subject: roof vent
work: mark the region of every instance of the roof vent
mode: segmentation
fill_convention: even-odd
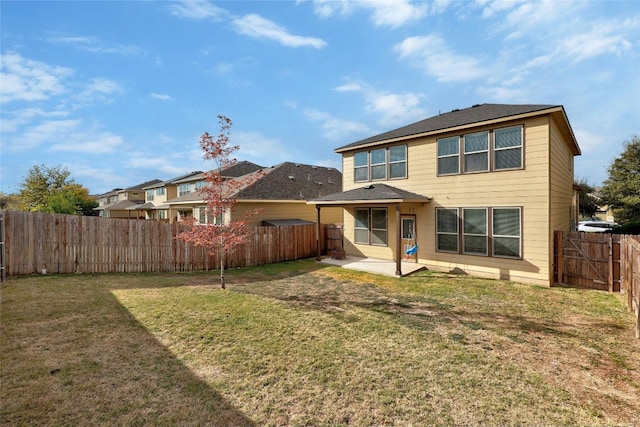
[[[472,108],[475,108],[480,106],[482,104],[476,104],[472,105]]]
[[[456,112],[460,111],[460,109],[453,109],[452,112]]]
[[[374,188],[373,184],[371,184],[365,187],[363,188],[366,189],[372,189]]]
[[[289,176],[287,177],[291,180],[294,180],[296,178],[293,176]]]

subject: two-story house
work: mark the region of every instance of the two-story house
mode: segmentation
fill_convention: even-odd
[[[205,172],[200,172],[192,174],[173,180],[172,183],[176,191],[171,192],[172,197],[168,197],[164,205],[162,205],[168,207],[168,212],[171,222],[179,221],[185,217],[195,216],[199,217],[201,209],[198,207],[203,204],[201,189],[206,185]],[[256,164],[248,161],[240,161],[231,166],[227,167],[222,170],[216,170],[220,175],[223,180],[227,180],[237,178],[261,170],[262,166]]]
[[[244,212],[259,209],[260,213],[251,217],[249,221],[249,226],[259,226],[267,224],[316,222],[316,212],[314,207],[307,204],[308,199],[342,191],[342,175],[336,168],[284,162],[273,167],[263,168],[233,177],[226,170],[221,174],[237,181],[238,185],[234,187],[235,193],[231,196],[237,201],[234,210],[225,213],[224,218],[207,218],[207,205],[202,191],[191,191],[168,201],[172,212],[176,212],[178,220],[185,216],[195,216],[201,224],[222,222],[227,223],[240,219]],[[323,216],[324,223],[342,222],[342,208],[334,207],[327,210]]]
[[[479,276],[550,285],[553,273],[553,231],[574,229],[577,219],[577,209],[573,186],[574,156],[580,155],[580,149],[562,105],[517,105],[483,104],[442,114],[343,146],[335,150],[343,159],[343,192],[316,198],[308,202],[319,210],[338,206],[343,208],[345,249],[348,255],[396,260],[396,275],[401,275],[401,260],[410,259],[436,270],[448,271],[456,270]]]
[[[123,189],[115,189],[109,192],[97,196],[99,205],[94,210],[98,211],[100,217],[139,219],[144,219],[144,213],[136,208],[145,203],[145,193],[144,188],[162,181],[155,179]]]
[[[169,214],[169,205],[165,202],[178,196],[179,186],[186,182],[190,182],[189,180],[194,179],[197,181],[202,181],[202,171],[195,171],[178,176],[168,180],[159,182],[143,188],[145,192],[145,203],[135,208],[145,213],[145,219],[153,219],[163,221],[168,221],[170,217]]]

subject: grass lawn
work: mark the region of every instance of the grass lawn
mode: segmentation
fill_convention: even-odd
[[[0,422],[4,425],[260,425],[442,425],[621,426],[640,425],[640,341],[634,339],[633,319],[618,294],[562,288],[548,288],[425,271],[401,279],[365,274],[305,260],[226,272],[228,290],[219,290],[217,273],[34,276],[14,279],[0,285]]]

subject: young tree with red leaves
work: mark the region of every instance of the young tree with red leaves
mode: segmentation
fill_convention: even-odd
[[[223,175],[224,171],[235,165],[238,161],[230,156],[241,147],[237,145],[229,146],[229,138],[232,121],[223,115],[219,115],[220,134],[215,138],[205,131],[200,140],[200,144],[204,152],[204,160],[214,160],[216,168],[206,173],[204,178],[207,183],[201,190],[204,194],[204,199],[207,203],[206,216],[214,222],[210,224],[199,224],[194,215],[183,220],[190,230],[178,234],[177,238],[201,247],[207,248],[210,255],[219,255],[220,263],[220,281],[222,289],[225,289],[224,271],[226,256],[234,251],[241,245],[247,242],[251,234],[251,229],[247,226],[249,218],[259,212],[259,210],[245,211],[239,220],[231,221],[231,214],[237,201],[235,197],[239,190],[251,185],[259,178],[259,174],[252,174],[248,177],[226,179]]]

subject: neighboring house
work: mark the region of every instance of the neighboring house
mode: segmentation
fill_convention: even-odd
[[[153,219],[163,221],[169,221],[169,205],[166,204],[167,200],[173,199],[178,196],[181,184],[188,183],[190,179],[195,179],[196,182],[202,181],[202,171],[196,171],[179,176],[166,181],[162,181],[143,188],[145,192],[145,203],[137,207],[136,209],[143,212],[146,219]],[[189,189],[192,187],[189,185]]]
[[[562,105],[516,105],[482,104],[436,116],[338,148],[343,160],[343,192],[313,199],[308,202],[319,210],[338,206],[343,208],[345,249],[348,254],[396,261],[396,274],[401,275],[401,260],[413,260],[440,271],[463,271],[474,275],[550,285],[553,273],[553,230],[568,231],[577,224],[577,208],[573,185],[574,156],[580,155],[580,150]]]
[[[193,191],[179,196],[167,202],[172,213],[179,219],[185,216],[194,216],[202,223],[227,223],[241,219],[244,212],[259,209],[263,212],[250,218],[249,225],[258,226],[265,224],[292,224],[316,221],[316,212],[313,206],[308,205],[306,200],[341,191],[342,187],[342,174],[334,168],[285,162],[275,166],[254,171],[232,179],[241,183],[233,197],[237,200],[234,210],[226,213],[224,218],[207,218],[207,206],[202,191]],[[334,208],[327,211],[323,218],[324,223],[342,222],[342,208]]]
[[[168,197],[166,202],[163,206],[168,207],[168,214],[171,222],[178,221],[185,217],[199,215],[198,211],[194,210],[193,205],[202,199],[202,195],[200,191],[206,184],[205,176],[205,172],[199,172],[173,181],[172,184],[176,187],[177,191],[172,193],[172,197]],[[233,165],[222,170],[216,170],[224,180],[233,179],[262,169],[262,166],[246,161],[240,161]]]
[[[145,218],[144,212],[135,209],[145,203],[145,192],[143,188],[162,182],[158,179],[154,179],[125,189],[116,189],[98,196],[98,200],[99,206],[93,210],[99,211],[99,216],[103,217],[118,218],[143,219]]]

